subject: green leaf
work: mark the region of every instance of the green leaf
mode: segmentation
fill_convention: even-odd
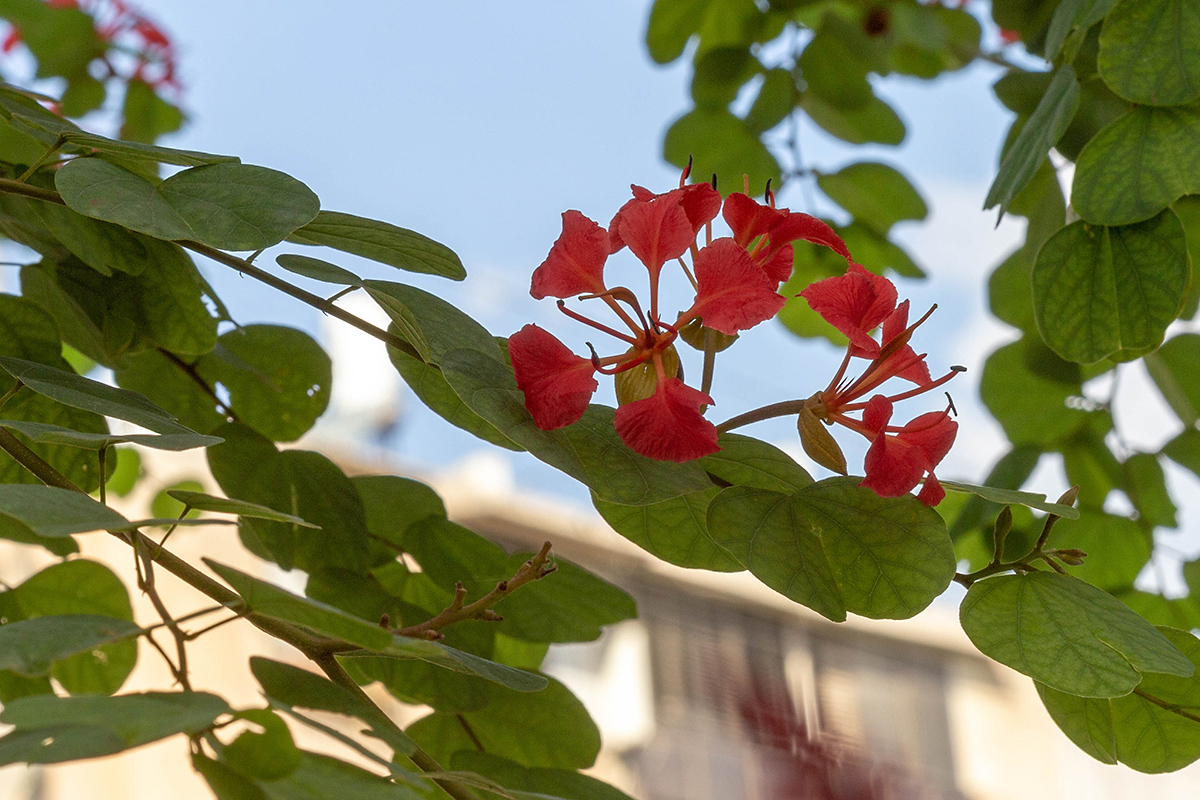
[[[285,721],[272,711],[264,709],[251,709],[237,712],[234,716],[262,728],[262,733],[252,730],[245,730],[221,750],[221,758],[233,770],[251,779],[273,781],[285,778],[293,773],[301,764],[302,753],[295,745]]]
[[[432,488],[416,480],[390,475],[354,476],[352,481],[362,501],[368,531],[372,537],[390,543],[398,548],[403,548],[405,534],[409,527],[418,522],[429,518],[445,519],[446,511],[442,499]]]
[[[188,223],[161,193],[156,186],[138,175],[99,158],[80,158],[65,165],[56,172],[55,185],[69,208],[83,215],[113,223],[158,238],[168,240],[181,240],[195,238]]]
[[[383,222],[343,213],[323,210],[312,220],[288,237],[292,243],[325,246],[411,272],[430,274],[461,280],[467,275],[458,256],[447,247],[418,233]]]
[[[392,642],[392,634],[380,626],[355,617],[329,605],[294,594],[233,568],[205,558],[205,563],[241,595],[251,610],[264,615],[299,624],[325,635],[347,641],[371,650],[382,650]]]
[[[161,434],[192,434],[196,433],[177,422],[165,411],[140,394],[109,386],[72,373],[21,359],[0,356],[0,365],[32,391],[69,406],[128,421]]]
[[[448,302],[420,289],[392,282],[368,280],[362,283],[371,296],[389,316],[401,336],[417,350],[424,361],[439,364],[446,353],[459,348],[475,350],[504,364],[504,351],[485,328]]]
[[[421,570],[434,582],[449,591],[453,591],[457,583],[461,582],[470,590],[491,590],[496,582],[508,577],[508,558],[500,547],[466,528],[442,517],[428,516],[407,526],[400,544],[421,566]]]
[[[984,579],[971,586],[960,609],[960,623],[972,642],[986,655],[1053,688],[1082,697],[1120,697],[1134,690],[1145,673],[1167,673],[1191,678],[1195,667],[1159,631],[1110,595],[1078,579],[1049,572],[1034,572],[1022,575],[1008,575]]]
[[[287,442],[296,440],[310,429],[328,406],[332,379],[332,365],[329,356],[309,334],[292,327],[260,324],[239,327],[222,335],[218,341],[220,350],[203,359],[197,370],[212,385],[219,383],[229,392],[229,404],[237,415],[238,420],[274,441]]]
[[[171,359],[157,351],[146,351],[122,359],[114,374],[117,384],[123,388],[143,395],[192,429],[208,433],[226,420],[216,409],[217,399],[203,389],[188,372],[188,364]]]
[[[707,515],[709,504],[719,491],[716,486],[706,490],[690,493],[656,503],[641,505],[623,505],[607,502],[592,494],[593,505],[607,524],[627,539],[658,558],[681,567],[703,569],[724,572],[741,571],[744,567],[713,542],[708,530]]]
[[[347,270],[323,260],[301,255],[284,254],[277,257],[276,261],[280,266],[289,271],[318,281],[346,286],[362,286],[362,279]]]
[[[906,131],[903,121],[887,103],[874,96],[862,107],[851,109],[840,109],[830,104],[814,93],[806,93],[802,99],[802,107],[814,122],[832,136],[853,144],[877,143],[887,145],[898,145],[905,139]]]
[[[123,123],[119,132],[120,137],[125,140],[132,140],[149,144],[154,142],[160,136],[175,132],[181,128],[186,118],[180,109],[160,97],[151,86],[141,79],[133,78],[127,82],[124,103],[122,110]]]
[[[388,347],[388,355],[393,365],[417,397],[428,407],[448,422],[488,442],[507,449],[519,451],[523,449],[503,434],[493,425],[468,407],[449,385],[439,367],[425,362],[393,347]],[[399,328],[393,323],[388,327],[388,332],[402,335]]]
[[[817,177],[817,184],[828,196],[865,225],[885,237],[893,225],[903,220],[922,220],[926,218],[928,210],[921,196],[903,174],[888,165],[877,162],[856,162],[832,174],[821,173]]]
[[[80,533],[124,527],[129,522],[121,514],[79,492],[34,484],[0,484],[0,514],[24,526],[37,536],[60,537]]]
[[[753,193],[758,193],[770,178],[778,185],[782,171],[777,160],[744,121],[725,110],[711,109],[694,109],[672,123],[664,137],[663,156],[666,161],[682,169],[687,165],[690,156],[693,160],[693,174],[701,176],[718,175],[718,187],[724,194],[742,190],[741,176],[747,175]]]
[[[1082,40],[1092,26],[1106,17],[1119,0],[1067,0],[1058,5],[1050,22],[1043,51],[1043,57],[1050,62],[1056,61],[1065,44],[1072,43],[1067,49],[1067,56],[1064,60],[1069,62],[1074,60],[1074,54]]]
[[[739,46],[711,48],[696,54],[693,60],[693,68],[690,92],[696,106],[718,110],[727,108],[736,98],[742,86],[763,70],[762,65],[745,46]]]
[[[166,491],[169,496],[189,507],[198,510],[235,514],[240,516],[288,523],[316,529],[320,527],[295,516],[280,512],[262,505],[234,499],[213,496],[202,492],[176,489]]]
[[[191,238],[219,249],[245,251],[261,249],[278,243],[316,217],[320,206],[318,197],[303,183],[283,173],[263,167],[228,162],[188,169],[173,175],[157,187],[157,193],[168,202],[192,230]]]
[[[1102,129],[1080,153],[1072,187],[1072,205],[1083,220],[1100,225],[1125,225],[1149,219],[1186,194],[1200,193],[1200,106],[1158,108],[1136,106],[1128,113]]]
[[[496,690],[493,699],[484,709],[455,715],[439,712],[419,720],[407,729],[408,734],[435,758],[448,763],[452,754],[461,749],[478,750],[465,730],[464,725],[468,726],[484,752],[506,758],[528,767],[583,769],[593,764],[601,746],[599,732],[579,700],[557,680],[551,679],[547,688],[533,695]],[[513,736],[512,721],[521,720],[522,736]]]
[[[784,494],[750,487],[734,486],[722,490],[709,506],[708,524],[711,537],[765,584],[794,601],[809,607],[833,621],[843,621],[846,616],[846,607],[833,570],[828,561],[820,538],[804,515],[805,507],[794,498]]]
[[[410,754],[415,750],[415,743],[402,733],[398,732],[383,713],[376,707],[363,701],[343,687],[333,683],[324,677],[295,666],[256,656],[250,659],[250,668],[268,698],[286,705],[354,716],[371,725],[372,733],[399,753]]]
[[[797,63],[809,92],[816,94],[826,103],[836,108],[849,110],[862,109],[874,96],[866,76],[871,72],[872,64],[868,62],[869,56],[861,50],[862,30],[846,23],[835,15],[829,14],[801,53]]]
[[[1180,310],[1191,273],[1183,227],[1170,209],[1145,222],[1121,227],[1092,226],[1080,220],[1065,227],[1042,246],[1032,274],[1035,319],[1043,339],[1060,356],[1069,361],[1091,363],[1123,352],[1155,347]]]
[[[1078,520],[1060,522],[1053,530],[1050,542],[1054,547],[1079,549],[1089,555],[1081,566],[1070,568],[1074,576],[1106,591],[1112,591],[1131,586],[1150,558],[1151,550],[1146,534],[1136,522],[1126,517],[1094,511],[1084,511]]]
[[[279,171],[237,163],[219,163],[187,169],[156,185],[140,176],[101,159],[87,158],[70,162],[56,172],[55,185],[70,208],[86,216],[105,220],[164,240],[193,240],[224,250],[254,250],[271,246],[316,217],[320,200],[303,184]]]
[[[1188,0],[1138,0],[1118,3],[1106,19],[1100,35],[1100,48],[1097,61],[1100,76],[1121,97],[1138,104],[1156,106],[1184,105],[1200,97],[1200,8]]]
[[[1074,115],[1079,102],[1080,87],[1073,68],[1067,64],[1058,69],[1036,108],[1001,161],[1000,168],[984,202],[984,209],[999,205],[1003,214],[1013,199],[1032,179],[1049,151],[1067,129]]]
[[[1144,357],[1147,370],[1167,402],[1185,426],[1193,426],[1200,417],[1200,376],[1194,366],[1200,362],[1200,334],[1184,333],[1173,337],[1162,345],[1157,351]]]
[[[710,475],[729,484],[754,487],[789,494],[813,483],[813,478],[788,455],[777,447],[751,437],[733,433],[721,433],[718,440],[721,450],[700,459],[699,463]]]
[[[936,512],[909,494],[895,498],[880,498],[873,490],[860,487],[861,477],[836,477],[815,483],[794,495],[798,510],[820,533],[820,539],[847,610],[871,618],[905,619],[916,615],[947,588],[955,573],[955,554],[944,522]]]
[[[978,486],[954,481],[940,480],[941,485],[948,490],[969,493],[991,502],[1001,504],[1019,504],[1069,519],[1079,519],[1080,511],[1072,506],[1047,501],[1046,495],[1042,494],[989,486]]]
[[[745,118],[745,122],[749,130],[758,136],[786,120],[794,111],[799,98],[794,77],[788,69],[775,68],[765,71],[763,82],[752,105]]]
[[[1049,444],[1067,437],[1086,422],[1087,412],[1067,406],[1068,399],[1081,393],[1081,373],[1077,365],[1063,361],[1038,340],[1028,337],[1000,348],[991,355],[985,364],[980,386],[980,393],[987,408],[1000,423],[1009,439],[1015,444]]]
[[[526,768],[512,761],[484,752],[461,750],[453,754],[449,765],[456,770],[463,770],[487,776],[512,792],[526,792],[568,800],[631,800],[629,796],[614,787],[595,778],[572,770],[545,768]]]
[[[1176,507],[1167,488],[1164,473],[1157,457],[1150,453],[1136,453],[1125,460],[1123,467],[1126,492],[1139,514],[1139,520],[1152,527],[1177,528]]]
[[[1160,773],[1178,770],[1200,758],[1200,721],[1193,712],[1200,700],[1200,682],[1195,677],[1187,678],[1153,674],[1144,676],[1135,693],[1107,700],[1075,697],[1040,684],[1037,687],[1042,700],[1053,719],[1071,740],[1091,755],[1105,763],[1122,763],[1140,772]],[[1196,665],[1200,663],[1200,642],[1191,633],[1161,626],[1158,630]]]
[[[16,603],[6,613],[11,622],[14,618],[34,619],[47,616],[96,614],[133,623],[133,614],[127,590],[121,580],[107,566],[85,559],[78,559],[51,566],[30,577],[9,595]],[[92,693],[111,694],[119,689],[136,665],[138,650],[136,641],[117,641],[57,661],[51,666],[50,674],[64,689],[73,694]]]
[[[547,686],[547,679],[537,674],[508,667],[448,646],[442,643],[396,635],[388,646],[377,653],[395,658],[416,659],[464,674],[478,676],[518,692],[540,692]],[[362,657],[371,657],[377,654],[363,651],[351,651],[342,655],[349,658]]]
[[[536,457],[585,483],[602,500],[625,505],[644,505],[711,488],[711,482],[696,462],[678,464],[645,458],[626,447],[613,428],[613,409],[592,404],[579,422],[556,431],[542,431],[536,427],[526,408],[510,367],[479,351],[461,349],[449,352],[442,358],[441,367],[447,380],[466,405]]]
[[[56,425],[28,421],[0,420],[0,426],[21,432],[32,441],[40,443],[59,444],[96,451],[116,444],[131,443],[150,448],[171,451],[181,451],[219,444],[222,440],[217,437],[206,436],[195,433],[178,433],[157,435],[141,434],[88,433],[72,430]]]
[[[343,568],[361,572],[369,566],[369,543],[362,503],[354,485],[331,460],[315,452],[299,450],[278,451],[270,441],[243,426],[232,423],[218,429],[225,442],[208,449],[209,465],[213,475],[226,495],[298,517],[321,528],[317,530],[295,524],[243,517],[240,522],[243,541],[258,555],[273,560],[286,570],[295,567],[309,571],[325,568]]]
[[[116,753],[180,733],[196,734],[210,725],[221,715],[232,713],[225,701],[214,695],[201,692],[147,693],[110,697],[100,696],[61,697],[44,695],[21,698],[6,705],[0,715],[0,721],[15,726],[14,730],[0,740],[0,763],[55,763]]]
[[[1200,476],[1200,431],[1193,428],[1188,428],[1166,444],[1163,448],[1163,453],[1180,465]]]
[[[698,33],[711,0],[655,0],[651,9],[645,37],[650,56],[657,64],[666,64],[678,58],[682,53],[692,35]]]
[[[84,131],[69,131],[62,134],[67,142],[119,157],[146,160],[162,163],[191,167],[230,162],[241,163],[237,156],[225,156],[159,146],[133,141],[115,140]]]
[[[54,662],[82,653],[89,653],[97,647],[139,636],[143,630],[130,621],[99,615],[76,614],[72,615],[51,615],[16,621],[0,626],[0,669],[9,670],[28,677],[44,676],[49,673]]]

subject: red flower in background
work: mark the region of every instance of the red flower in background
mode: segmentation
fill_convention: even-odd
[[[786,302],[776,289],[791,273],[791,243],[799,238],[829,246],[849,258],[844,243],[824,223],[805,215],[774,208],[769,190],[767,204],[759,204],[743,194],[730,197],[735,238],[712,238],[711,224],[722,209],[721,195],[709,184],[685,185],[687,169],[678,188],[660,195],[634,185],[633,198],[621,207],[606,230],[577,211],[563,213],[563,232],[531,279],[532,297],[556,297],[563,313],[623,342],[625,352],[601,358],[593,349],[590,361],[578,356],[543,329],[529,324],[510,338],[509,347],[517,382],[536,425],[547,430],[573,423],[581,417],[596,386],[594,372],[616,375],[618,403],[615,428],[625,443],[639,453],[659,460],[688,461],[718,450],[716,427],[703,416],[703,409],[714,402],[706,393],[684,384],[674,344],[682,327],[696,322],[730,336],[773,317]],[[630,288],[606,285],[603,269],[609,256],[627,247],[648,270],[650,299],[645,310]],[[665,265],[678,261],[696,294],[691,306],[668,322],[660,313],[660,278]],[[567,309],[564,299],[602,300],[625,330],[620,330]],[[683,259],[690,254],[692,267]]]
[[[907,493],[925,478],[919,497],[927,506],[937,505],[945,494],[933,471],[945,456],[954,442],[957,426],[947,410],[922,415],[903,426],[890,426],[894,403],[929,391],[951,380],[963,368],[957,367],[936,380],[932,380],[923,354],[917,355],[908,343],[915,329],[932,313],[933,309],[911,326],[907,324],[909,301],[896,305],[897,294],[893,283],[853,263],[845,275],[818,281],[799,293],[823,318],[851,339],[844,360],[827,388],[806,401],[806,411],[827,424],[838,423],[865,436],[872,442],[864,461],[865,478],[860,485],[871,488],[882,497],[896,497]],[[860,400],[892,378],[900,378],[916,384],[916,388],[890,395],[876,394],[864,402]],[[858,378],[843,380],[853,357],[872,359]],[[873,329],[883,325],[879,342],[871,336]],[[847,415],[861,411],[859,419]]]

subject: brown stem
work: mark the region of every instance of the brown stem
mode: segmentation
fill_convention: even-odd
[[[1179,706],[1167,702],[1142,690],[1135,688],[1133,693],[1154,704],[1170,712],[1181,716],[1195,722],[1200,722],[1200,715],[1192,713]]]
[[[440,630],[454,623],[472,619],[499,620],[500,616],[490,609],[495,604],[525,584],[546,576],[557,568],[550,561],[551,542],[546,541],[537,555],[522,565],[511,579],[499,582],[493,590],[475,602],[465,606],[466,590],[460,582],[456,586],[455,598],[449,606],[436,616],[424,622],[395,630],[400,635],[433,639],[441,639]]]
[[[238,419],[234,410],[220,400],[214,389],[197,371],[194,364],[189,364],[174,353],[164,348],[155,348],[159,353],[183,372],[214,401],[224,415],[236,423]]]
[[[157,590],[155,581],[154,564],[145,545],[146,540],[142,537],[137,540],[135,546],[135,559],[140,559],[142,565],[138,571],[138,586],[146,595],[172,636],[176,644],[177,660],[171,668],[176,680],[184,691],[189,692],[193,691],[188,676],[188,661],[186,649],[187,637],[170,613]]]
[[[716,429],[720,432],[726,432],[735,428],[767,419],[798,414],[804,409],[806,400],[793,400],[770,404],[738,415],[718,425]]]

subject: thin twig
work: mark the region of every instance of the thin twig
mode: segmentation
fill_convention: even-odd
[[[155,349],[163,356],[182,371],[212,399],[224,416],[235,422],[239,421],[234,410],[222,401],[214,389],[197,371],[194,364],[189,364],[174,353],[161,347]]]

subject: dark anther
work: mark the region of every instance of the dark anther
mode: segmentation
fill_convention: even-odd
[[[693,158],[691,154],[689,154],[688,162],[683,172],[683,179],[685,180],[689,176],[692,169],[693,163]]]
[[[957,411],[951,396],[949,392],[945,392],[948,402],[950,411],[953,412],[954,416],[957,416]]]
[[[967,367],[959,365],[954,365],[950,367],[951,371],[956,373],[967,372]]]
[[[712,189],[717,190],[717,174],[713,172],[711,180]]]
[[[598,354],[591,342],[585,342],[585,343],[589,350],[591,355],[591,361],[595,369],[599,370],[602,366]]]

